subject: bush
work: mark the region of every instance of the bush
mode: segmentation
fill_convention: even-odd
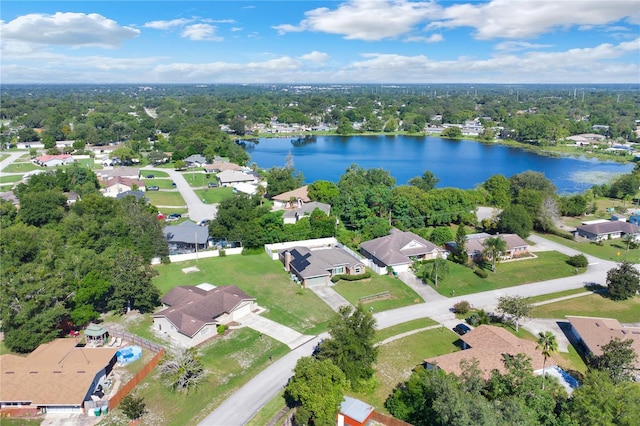
[[[336,283],[341,280],[350,281],[356,281],[366,279],[371,277],[371,273],[367,270],[365,273],[354,275],[348,275],[344,274],[338,275],[334,275],[331,279],[332,283]]]
[[[487,278],[488,276],[488,272],[480,268],[475,267],[473,271],[474,271],[475,274],[481,278]]]
[[[127,417],[131,420],[135,420],[140,418],[147,412],[143,397],[135,397],[129,394],[125,396],[122,400],[120,404],[120,408]]]
[[[584,268],[588,266],[588,260],[584,254],[580,254],[573,256],[568,259],[567,262],[570,265],[577,268]]]
[[[467,301],[461,301],[453,305],[455,312],[456,313],[464,315],[470,311],[471,307],[470,303]]]
[[[221,335],[227,330],[227,326],[222,324],[219,324],[217,327],[217,333]]]

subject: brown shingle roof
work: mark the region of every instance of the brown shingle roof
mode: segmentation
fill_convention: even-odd
[[[640,369],[640,327],[625,327],[616,319],[592,317],[572,316],[565,316],[571,325],[592,353],[596,356],[602,355],[602,346],[608,344],[612,339],[617,338],[621,340],[633,340],[632,347],[639,356],[635,364],[636,368]]]
[[[309,202],[311,201],[308,195],[308,185],[280,194],[273,196],[272,199],[277,201],[284,202],[289,202],[290,199],[293,198],[302,200],[304,202]]]
[[[503,360],[503,355],[508,354],[514,356],[522,352],[529,357],[534,371],[542,369],[544,360],[535,342],[518,338],[503,328],[486,325],[481,325],[460,337],[471,348],[460,351],[427,359],[425,363],[435,364],[444,371],[458,375],[462,373],[460,362],[464,360],[470,360],[477,359],[484,378],[490,378],[491,371],[495,369],[503,373],[506,371]],[[546,368],[555,365],[552,359],[547,359]]]
[[[97,373],[106,367],[114,357],[118,349],[106,347],[100,348],[76,347],[77,341],[72,338],[63,338],[41,345],[26,357],[7,354],[0,357],[0,363],[2,367],[0,375],[0,402],[30,402],[34,405],[81,405]]]
[[[434,244],[411,232],[405,232],[394,229],[389,235],[361,243],[361,248],[388,266],[411,263],[412,261],[410,257],[423,255],[437,251],[445,251]]]
[[[622,221],[609,221],[607,222],[578,226],[577,229],[586,232],[597,235],[603,235],[620,232],[627,234],[635,234],[640,232],[640,227],[631,223]]]
[[[179,332],[190,337],[194,336],[205,324],[213,323],[217,317],[226,313],[230,313],[242,302],[247,300],[256,301],[253,297],[249,296],[236,286],[220,286],[208,291],[194,286],[183,286],[175,287],[160,300],[169,307],[157,313],[153,317],[165,317],[178,328]]]

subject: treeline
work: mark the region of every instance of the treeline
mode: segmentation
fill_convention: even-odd
[[[20,183],[14,191],[21,202],[19,211],[8,201],[0,201],[0,318],[5,344],[9,349],[19,352],[28,352],[74,327],[82,326],[107,311],[125,312],[129,309],[137,309],[143,312],[151,311],[159,302],[159,291],[151,282],[153,272],[149,264],[153,257],[167,257],[168,249],[155,208],[144,201],[129,197],[120,200],[104,197],[99,192],[95,173],[75,165],[69,168],[32,176],[27,183]],[[79,194],[80,199],[69,205],[67,201],[70,190]]]

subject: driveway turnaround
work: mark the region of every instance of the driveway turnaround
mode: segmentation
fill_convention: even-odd
[[[244,317],[241,322],[244,325],[283,343],[287,345],[290,349],[294,349],[309,341],[315,337],[315,336],[304,335],[288,327],[254,313],[250,313]]]
[[[330,287],[328,286],[310,286],[309,289],[315,293],[319,297],[333,310],[337,313],[341,306],[350,305],[349,301],[342,296]]]

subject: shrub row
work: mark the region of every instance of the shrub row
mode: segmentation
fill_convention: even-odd
[[[340,280],[351,281],[356,281],[369,278],[371,277],[371,273],[367,270],[365,273],[354,275],[350,275],[344,274],[336,275],[331,278],[332,283],[336,283]]]

